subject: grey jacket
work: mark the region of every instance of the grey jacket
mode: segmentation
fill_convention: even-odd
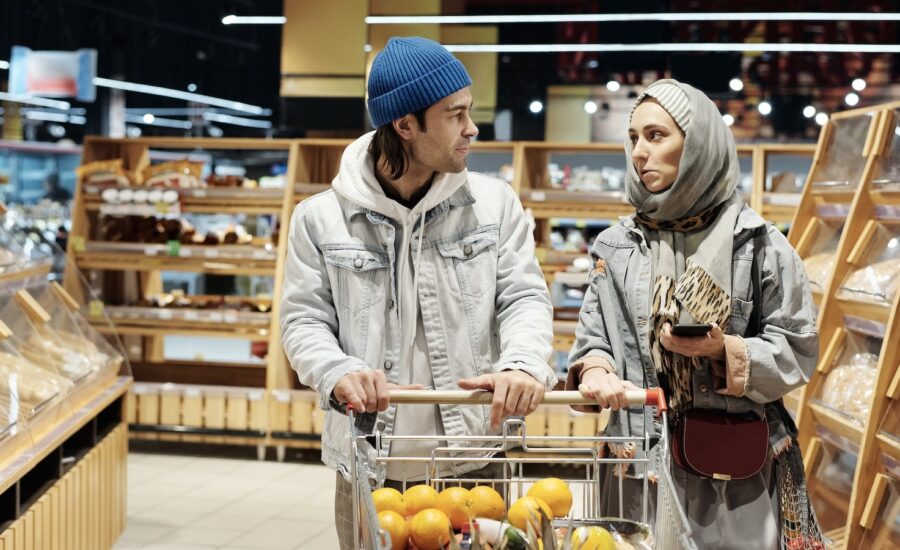
[[[426,212],[417,291],[436,390],[458,389],[457,380],[504,369],[521,369],[551,389],[557,380],[548,364],[552,335],[552,308],[546,284],[534,254],[534,242],[517,195],[505,182],[474,173],[457,174],[468,181],[448,198]],[[292,216],[280,318],[284,350],[302,382],[319,392],[319,406],[327,411],[322,439],[323,462],[336,470],[348,467],[349,429],[347,417],[334,410],[330,397],[337,380],[349,373],[366,369],[383,369],[389,383],[398,383],[401,331],[412,330],[411,324],[400,327],[395,299],[399,291],[396,277],[395,228],[384,215],[364,208],[331,189],[300,203]],[[455,436],[484,435],[489,432],[489,407],[440,406],[445,434]],[[388,435],[392,432],[395,406],[378,415]],[[463,474],[465,466],[453,472]]]
[[[764,407],[809,380],[818,358],[818,338],[815,306],[802,262],[785,237],[746,205],[737,219],[732,258],[732,311],[728,333],[743,336],[753,309],[751,271],[755,242],[765,243],[761,273],[761,333],[745,338],[750,362],[749,378],[743,398],[716,394],[712,375],[707,368],[695,370],[692,378],[694,406],[734,412],[754,412],[769,419],[773,446],[787,434],[780,416]],[[605,259],[605,270],[593,270],[576,331],[576,341],[569,356],[570,365],[584,356],[602,356],[616,367],[619,377],[641,387],[652,387],[659,384],[650,356],[649,341],[652,281],[651,260],[643,235],[631,216],[599,234],[591,249],[592,260]],[[613,413],[606,435],[643,435],[646,425],[652,434],[659,434],[659,425],[653,420],[652,411],[631,410],[626,413]],[[754,232],[766,226],[766,238],[753,240]]]

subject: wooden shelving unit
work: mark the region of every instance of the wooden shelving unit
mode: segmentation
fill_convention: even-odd
[[[271,310],[264,313],[249,313],[232,310],[170,309],[90,304],[88,297],[79,294],[75,271],[66,274],[66,285],[91,314],[89,318],[105,333],[115,332],[140,353],[132,359],[137,386],[129,398],[129,421],[140,437],[257,445],[261,455],[270,439],[266,423],[269,391],[293,386],[293,378],[281,348],[277,315],[287,237],[275,245],[258,238],[246,245],[181,245],[111,242],[98,239],[99,218],[104,206],[101,194],[107,187],[78,182],[73,209],[73,223],[68,252],[76,268],[102,276],[105,294],[124,304],[162,291],[162,271],[220,275],[242,275],[272,278]],[[265,153],[288,163],[283,188],[200,187],[179,190],[178,213],[189,214],[271,215],[285,233],[295,203],[293,183],[298,173],[308,173],[316,167],[310,161],[321,158],[322,141],[302,144],[299,140],[142,138],[125,140],[93,137],[85,141],[82,163],[121,158],[127,171],[137,172],[151,164],[152,150],[183,152],[185,156],[201,151],[240,162],[241,157]],[[236,363],[166,360],[162,340],[167,336],[238,338],[268,347],[265,363]],[[103,324],[108,317],[116,324],[113,330]]]
[[[798,423],[811,496],[824,529],[833,540],[833,548],[889,547],[871,544],[876,539],[897,541],[893,515],[886,519],[882,512],[887,505],[887,489],[892,486],[896,508],[897,469],[892,472],[881,459],[895,450],[893,438],[881,429],[897,396],[889,387],[896,378],[900,359],[900,294],[879,302],[860,292],[847,292],[848,279],[877,260],[885,249],[891,235],[900,236],[900,208],[900,193],[886,192],[875,183],[882,175],[894,173],[893,165],[900,165],[895,133],[898,104],[837,113],[822,130],[809,178],[793,221],[789,239],[803,259],[819,251],[829,231],[839,236],[834,265],[815,297],[819,309],[820,356],[816,371],[798,400]],[[839,410],[822,400],[828,377],[840,366],[856,360],[859,353],[877,357],[872,400],[861,409],[868,413],[854,416],[855,410]]]

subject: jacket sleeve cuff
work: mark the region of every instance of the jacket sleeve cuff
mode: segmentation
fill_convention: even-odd
[[[353,360],[355,361],[349,361],[330,371],[324,376],[323,376],[316,389],[319,397],[319,406],[321,410],[326,411],[332,409],[336,410],[342,413],[346,412],[343,404],[339,403],[333,395],[334,387],[340,379],[347,374],[361,371],[369,369],[362,361]]]
[[[583,357],[572,364],[569,368],[565,385],[565,390],[570,391],[574,391],[578,390],[582,373],[587,370],[595,368],[599,368],[613,374],[616,370],[610,359],[605,353],[601,355],[588,355]],[[579,412],[592,413],[599,413],[602,409],[596,405],[574,405],[570,408]]]
[[[750,373],[750,363],[749,354],[746,342],[740,336],[730,335],[724,335],[725,351],[725,375],[726,383],[725,388],[718,390],[719,394],[738,397],[742,397],[747,389]]]
[[[541,366],[537,366],[521,361],[512,361],[501,365],[500,371],[512,370],[516,370],[524,372],[532,377],[544,386],[547,391],[551,391],[555,388],[558,381],[556,374],[552,368],[548,364]]]

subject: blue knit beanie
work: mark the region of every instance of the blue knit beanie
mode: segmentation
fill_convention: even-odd
[[[422,37],[394,37],[389,40],[385,48],[376,56],[370,71],[368,83],[368,107],[373,126],[377,128],[405,115],[422,110],[463,88],[472,84],[471,78],[462,63],[440,44]]]

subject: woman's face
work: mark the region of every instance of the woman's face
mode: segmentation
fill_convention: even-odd
[[[677,177],[684,144],[684,134],[670,115],[655,99],[647,98],[634,110],[628,132],[633,147],[632,154],[632,161],[642,182],[650,192],[655,193],[663,191],[672,185]]]

